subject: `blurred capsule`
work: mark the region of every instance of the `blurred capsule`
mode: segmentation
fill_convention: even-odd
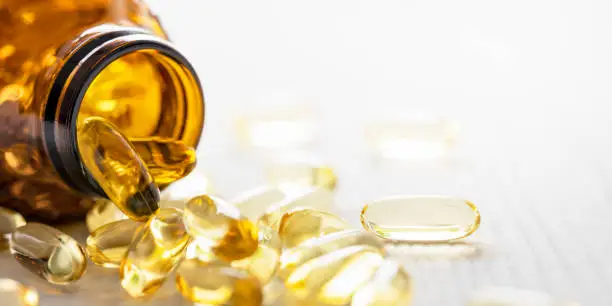
[[[296,247],[284,251],[281,256],[281,263],[278,275],[283,279],[287,279],[296,268],[313,259],[328,253],[336,251],[347,247],[360,245],[367,246],[377,250],[384,255],[384,244],[375,235],[358,230],[347,230],[330,234],[317,239],[308,240]]]
[[[169,138],[153,137],[145,138],[131,138],[129,139],[137,153],[145,163],[154,180],[157,185],[166,185],[171,183],[186,176],[194,169],[196,162],[196,156],[195,149],[186,145],[179,140]]]
[[[263,298],[262,291],[262,287],[258,279],[244,270],[217,263],[205,263],[195,259],[187,259],[181,263],[177,271],[176,281],[178,290],[187,299],[194,302],[209,305],[244,306],[250,305],[257,306],[262,305]]]
[[[162,201],[161,206],[165,204],[178,204],[182,202],[182,206],[170,206],[173,207],[184,208],[184,204],[190,199],[197,196],[205,194],[209,195],[214,193],[214,189],[208,177],[204,171],[197,166],[189,175],[174,182],[163,189],[160,197]]]
[[[28,223],[12,233],[11,240],[11,253],[20,264],[30,271],[49,281],[50,283],[64,285],[80,279],[87,267],[87,263],[85,252],[77,242],[71,237],[56,229],[40,223]]]
[[[281,201],[267,208],[264,214],[259,217],[258,224],[270,227],[278,231],[279,229],[281,219],[284,214],[300,208],[312,208],[324,211],[329,211],[333,204],[334,198],[333,193],[325,189],[319,188],[312,188],[310,189],[295,191],[287,191],[289,196]]]
[[[218,198],[203,195],[194,198],[187,202],[184,212],[184,217],[185,225],[190,234],[199,244],[209,246],[218,257],[226,261],[239,260],[250,256],[257,250],[258,244],[258,238],[257,227],[248,219],[242,216],[237,208]]]
[[[245,216],[251,220],[256,220],[266,212],[268,208],[282,201],[288,197],[287,192],[278,186],[263,186],[246,192],[238,197],[230,201],[230,203],[238,208],[243,216]]]
[[[271,163],[267,166],[266,173],[269,183],[288,187],[301,188],[317,187],[333,191],[337,183],[337,176],[331,168],[316,161],[312,161],[302,158],[284,158]]]
[[[89,231],[91,233],[100,227],[106,224],[121,220],[127,219],[129,218],[110,201],[106,199],[96,199],[94,205],[87,214],[86,219],[86,224]]]
[[[574,302],[560,300],[555,298],[550,295],[543,292],[507,287],[496,287],[492,286],[479,289],[472,293],[468,301],[467,306],[579,306],[579,304]]]
[[[9,246],[9,238],[12,232],[14,232],[17,228],[26,224],[25,220],[21,214],[8,208],[0,207],[0,251],[3,250]]]
[[[39,302],[39,296],[35,288],[27,287],[16,281],[11,279],[5,278],[0,278],[0,301],[2,306],[38,306]]]
[[[346,221],[339,217],[330,213],[318,210],[307,208],[292,211],[285,214],[281,219],[278,231],[283,245],[284,249],[295,247],[307,240],[324,236],[328,234],[345,230],[350,227]]]
[[[380,266],[371,280],[365,285],[358,290],[352,298],[351,306],[404,306],[409,305],[412,297],[412,287],[411,278],[401,265],[396,262],[389,260],[385,260]]]
[[[109,198],[122,212],[132,219],[139,221],[144,221],[157,211],[160,192],[145,164],[128,140],[111,122],[99,117],[88,117],[77,129],[78,146],[82,162],[89,172]]]
[[[120,264],[126,253],[131,243],[132,238],[136,232],[143,223],[127,219],[113,222],[100,227],[90,234],[86,242],[86,250],[89,257],[95,264],[109,268],[119,268]]]
[[[190,240],[183,223],[183,215],[180,210],[172,208],[162,208],[152,218],[135,233],[126,255],[121,263],[120,272],[121,285],[132,297],[141,297],[149,295],[159,289],[184,256],[185,249]]]
[[[361,213],[361,223],[365,229],[376,234],[382,238],[398,241],[425,242],[440,242],[460,239],[468,236],[477,230],[480,224],[480,214],[475,205],[468,201],[458,198],[439,196],[399,196],[381,200],[365,205]]]

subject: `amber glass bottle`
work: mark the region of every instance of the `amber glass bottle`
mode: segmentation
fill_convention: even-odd
[[[204,118],[204,100],[198,78],[190,64],[169,42],[158,20],[141,0],[0,0],[0,206],[11,207],[29,216],[49,220],[81,216],[90,206],[92,197],[104,197],[104,193],[81,162],[76,135],[77,123],[91,116],[103,117],[115,124],[127,137],[144,137],[157,136],[180,140],[191,146],[196,146],[201,134]]]

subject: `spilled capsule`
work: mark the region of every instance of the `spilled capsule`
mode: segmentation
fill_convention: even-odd
[[[459,198],[439,196],[399,196],[381,200],[365,205],[361,213],[361,222],[364,228],[382,238],[398,241],[425,242],[440,242],[454,240],[467,237],[477,230],[480,224],[480,214],[475,205],[468,201]]]
[[[351,305],[356,306],[404,306],[409,305],[412,298],[412,283],[409,274],[405,271],[401,265],[394,261],[386,259],[378,268],[371,280],[361,287],[357,291],[352,298]]]
[[[281,219],[285,213],[301,208],[312,208],[324,211],[330,210],[333,205],[334,199],[333,193],[325,189],[319,188],[311,188],[309,189],[303,189],[288,191],[288,196],[281,201],[269,206],[259,218],[257,222],[263,226],[267,226],[279,231],[279,228]]]
[[[94,231],[98,228],[106,224],[121,220],[127,219],[129,218],[110,201],[106,199],[96,199],[92,208],[88,212],[86,216],[86,225],[90,233]]]
[[[45,224],[35,223],[28,223],[12,233],[11,240],[11,252],[14,257],[23,267],[45,279],[50,283],[62,285],[70,283],[81,278],[85,271],[87,266],[87,262],[85,252],[82,248],[73,238],[62,232]]]
[[[35,288],[25,286],[22,284],[14,280],[6,278],[0,278],[0,300],[3,306],[39,306],[39,297],[38,293]]]
[[[196,164],[196,154],[195,149],[185,144],[179,140],[169,138],[153,137],[147,137],[145,138],[131,138],[129,139],[135,150],[140,157],[145,163],[154,180],[157,185],[166,185],[184,177],[190,173],[194,168]]]
[[[133,237],[135,232],[144,224],[130,219],[126,219],[110,223],[98,228],[90,234],[86,241],[86,250],[90,259],[97,265],[109,268],[119,268],[120,264],[126,253]]]
[[[26,224],[24,217],[19,213],[13,210],[4,207],[0,207],[0,250],[6,249],[9,245],[9,237],[17,228]]]
[[[298,246],[305,241],[348,229],[350,227],[346,221],[336,215],[323,211],[307,208],[294,210],[285,214],[281,219],[278,231],[284,248],[290,248]]]

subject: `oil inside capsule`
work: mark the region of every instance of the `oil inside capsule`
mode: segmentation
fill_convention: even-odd
[[[186,145],[178,140],[168,138],[154,137],[149,137],[145,138],[131,138],[129,139],[138,155],[145,163],[154,180],[157,185],[166,185],[184,177],[190,173],[194,168],[196,164],[196,156],[195,149]]]
[[[130,219],[126,219],[113,222],[100,227],[90,234],[86,242],[86,250],[89,257],[95,264],[109,268],[119,268],[120,264],[126,253],[131,243],[132,238],[136,232],[143,223],[138,222]]]
[[[308,189],[291,190],[283,189],[287,194],[287,197],[281,201],[269,206],[263,214],[259,218],[257,222],[263,226],[267,226],[279,231],[279,228],[281,219],[284,214],[300,208],[312,208],[324,211],[329,211],[333,205],[334,199],[333,193],[328,190],[321,188],[310,188]]]
[[[68,284],[81,278],[85,271],[87,266],[87,262],[85,252],[77,242],[71,237],[56,229],[40,223],[28,223],[12,233],[11,240],[11,253],[19,263],[27,269],[54,284]]]
[[[0,207],[0,251],[6,249],[9,245],[8,240],[12,232],[14,232],[17,228],[26,224],[25,220],[21,214],[13,210],[4,207]]]
[[[209,246],[218,257],[225,261],[239,260],[252,255],[258,249],[258,233],[257,226],[247,218],[242,216],[237,208],[218,198],[203,195],[194,198],[187,202],[184,212],[185,225],[191,236],[200,244]]]
[[[94,231],[98,228],[106,224],[121,220],[127,219],[129,218],[110,201],[106,199],[96,199],[92,208],[88,212],[86,216],[86,225],[90,233]]]
[[[310,239],[316,238],[336,232],[345,230],[350,227],[346,221],[337,216],[327,212],[308,208],[305,208],[292,211],[283,215],[280,222],[279,232],[283,245],[285,249],[294,247]]]
[[[38,293],[35,288],[27,287],[20,283],[14,280],[6,278],[0,278],[0,299],[1,305],[6,306],[39,306],[39,297]]]
[[[326,189],[332,192],[335,188],[337,183],[337,177],[333,169],[318,162],[302,158],[286,158],[267,165],[266,174],[268,181],[272,184],[296,188],[301,188],[316,187]]]
[[[409,274],[405,271],[401,265],[396,262],[386,259],[379,267],[372,279],[357,291],[352,298],[351,305],[358,306],[408,306],[412,298],[412,283]]]
[[[262,305],[263,297],[261,284],[257,278],[251,275],[246,271],[241,269],[237,269],[221,263],[207,263],[194,259],[188,259],[183,261],[177,270],[176,282],[178,289],[185,298],[191,301],[208,305],[248,306],[250,305],[257,306]]]
[[[133,297],[141,297],[149,295],[159,289],[184,256],[186,246],[190,243],[190,238],[185,229],[183,222],[183,215],[180,210],[172,208],[162,208],[144,225],[138,229],[134,236],[120,267],[121,286]]]
[[[132,219],[139,221],[145,221],[157,210],[160,192],[145,164],[128,140],[113,124],[106,120],[98,117],[91,117],[84,120],[77,128],[77,135],[79,151],[84,165],[112,202],[124,213]]]
[[[468,201],[458,198],[438,196],[408,196],[404,197],[394,197],[381,200],[368,204],[363,209],[361,215],[361,223],[365,229],[374,233],[383,238],[398,241],[423,242],[440,242],[454,240],[466,237],[476,231],[480,223],[480,214],[475,205]]]

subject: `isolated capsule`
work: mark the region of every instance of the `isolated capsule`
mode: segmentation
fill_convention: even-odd
[[[258,234],[257,226],[247,218],[242,216],[237,208],[218,198],[205,195],[194,198],[187,202],[184,212],[184,220],[186,228],[190,235],[200,244],[210,246],[216,256],[226,261],[239,260],[250,256],[257,250],[258,244]]]
[[[160,192],[147,168],[146,164],[139,156],[130,142],[111,122],[99,117],[89,117],[77,128],[77,136],[79,151],[84,165],[111,201],[124,213],[133,220],[144,221],[157,211]]]
[[[145,163],[154,180],[157,185],[166,185],[184,177],[190,173],[194,168],[196,164],[196,154],[195,149],[183,143],[179,140],[169,138],[153,137],[147,137],[145,138],[131,138],[129,139],[135,150],[140,157]]]
[[[0,299],[1,305],[6,306],[39,306],[39,297],[38,293],[35,288],[25,286],[22,284],[14,280],[6,278],[0,278]]]
[[[348,229],[350,227],[346,221],[339,217],[330,213],[323,211],[307,208],[292,211],[283,215],[278,230],[284,249],[295,247],[308,240]]]
[[[184,256],[186,246],[190,243],[190,238],[185,229],[183,222],[183,215],[180,210],[172,208],[162,208],[144,225],[136,232],[120,267],[121,286],[133,297],[141,297],[151,294],[161,287],[169,275],[176,267]]]
[[[244,270],[235,268],[221,263],[207,263],[194,259],[188,259],[183,261],[177,270],[176,282],[178,290],[187,299],[194,302],[208,305],[239,306],[246,306],[250,305],[257,306],[262,305],[263,298],[262,291],[262,286],[259,280]]]
[[[352,298],[351,305],[356,306],[408,306],[412,298],[412,283],[409,274],[405,271],[401,265],[394,261],[386,259],[379,267],[370,281],[360,288],[357,291]]]
[[[126,253],[131,243],[132,238],[136,232],[143,223],[138,222],[130,219],[126,219],[113,222],[100,227],[90,234],[86,242],[86,250],[89,257],[95,264],[109,268],[119,268],[120,264]]]
[[[459,198],[438,196],[401,196],[381,200],[365,205],[361,213],[361,222],[364,228],[382,238],[398,241],[427,242],[440,242],[454,240],[466,237],[476,231],[480,224],[480,214],[475,205],[468,201]]]
[[[270,227],[276,230],[279,229],[281,219],[284,214],[300,208],[312,208],[327,211],[332,207],[334,199],[333,193],[325,189],[319,188],[311,188],[309,189],[303,189],[287,191],[288,195],[285,199],[268,207],[264,214],[260,216],[257,222],[262,225]]]
[[[0,250],[6,249],[9,245],[8,241],[10,236],[17,228],[26,224],[25,220],[21,214],[13,210],[4,207],[0,207]]]
[[[94,205],[88,212],[85,219],[87,227],[90,233],[94,231],[98,228],[106,224],[121,220],[128,219],[128,217],[115,205],[110,201],[106,199],[96,199]]]
[[[326,189],[332,192],[335,188],[337,183],[337,177],[332,168],[314,160],[303,158],[285,158],[274,162],[267,165],[266,172],[267,179],[270,184],[280,185],[288,187],[299,188],[303,188],[316,187]]]
[[[19,263],[27,269],[54,284],[68,284],[81,278],[85,271],[87,266],[87,262],[85,252],[77,242],[73,238],[62,232],[45,224],[35,223],[28,223],[12,233],[11,240],[11,253]]]

